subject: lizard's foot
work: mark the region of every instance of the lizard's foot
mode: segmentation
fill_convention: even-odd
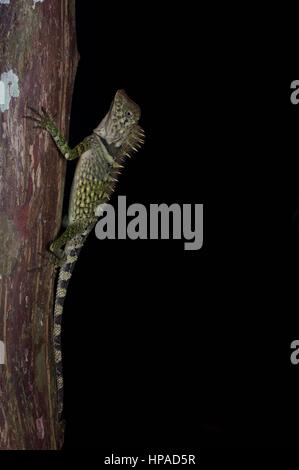
[[[28,269],[27,272],[42,271],[43,269],[51,264],[54,265],[55,272],[63,263],[62,258],[58,258],[54,253],[50,252],[38,252],[37,254],[41,257],[47,261],[43,264]]]
[[[51,115],[42,107],[41,108],[41,112],[40,112],[29,106],[28,105],[28,109],[34,114],[32,115],[24,115],[23,117],[27,119],[29,119],[35,122],[34,128],[41,128],[43,129],[48,130],[49,125],[53,122],[53,119]]]
[[[55,246],[55,242],[54,242],[50,245],[48,253],[47,254],[52,260],[54,264],[57,268],[62,266],[65,262],[66,260],[66,256],[63,250]]]

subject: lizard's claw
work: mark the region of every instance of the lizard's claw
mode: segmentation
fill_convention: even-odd
[[[44,107],[41,107],[41,112],[38,111],[32,107],[28,106],[27,106],[29,110],[34,114],[32,115],[24,115],[23,117],[27,119],[29,119],[33,121],[38,124],[35,124],[34,128],[38,128],[47,129],[52,120],[52,116],[46,111]]]
[[[64,261],[64,258],[60,258],[52,252],[51,251],[48,251],[44,252],[38,252],[37,254],[41,257],[47,260],[46,266],[50,265],[50,264],[54,267],[55,271],[61,267]]]
[[[53,253],[49,252],[37,252],[38,256],[43,257],[41,258],[46,259],[46,263],[41,265],[38,265],[34,267],[27,269],[27,273],[28,272],[42,271],[43,269],[51,264],[54,265],[54,270],[56,271],[60,266],[57,261],[58,259]]]

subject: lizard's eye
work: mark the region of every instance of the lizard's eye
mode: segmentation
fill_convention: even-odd
[[[126,113],[126,117],[130,118],[131,116],[132,118],[133,113],[132,112],[128,110]]]

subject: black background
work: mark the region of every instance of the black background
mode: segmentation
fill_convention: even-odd
[[[65,416],[67,422],[65,448],[104,448],[114,450],[121,448],[173,448],[197,446],[203,424],[210,418],[218,425],[218,404],[212,405],[211,412],[204,416],[210,388],[202,385],[211,380],[210,361],[215,352],[214,332],[207,333],[206,319],[214,317],[213,268],[209,263],[209,252],[219,248],[214,241],[209,247],[209,228],[207,217],[204,246],[200,251],[186,252],[181,241],[99,241],[93,234],[86,245],[73,277],[65,309],[64,337],[65,379]],[[127,7],[113,17],[113,27],[105,20],[111,13],[78,1],[78,46],[81,57],[75,88],[71,127],[71,140],[73,145],[90,133],[106,112],[117,88],[123,88],[142,108],[142,124],[146,133],[146,146],[127,163],[111,203],[116,202],[118,195],[127,195],[127,203],[207,203],[208,194],[213,192],[209,182],[211,149],[201,148],[201,132],[210,132],[200,102],[206,101],[209,90],[202,90],[197,76],[199,60],[195,45],[195,31],[177,35],[177,28],[167,16],[154,17],[152,9],[142,8],[138,23]],[[214,369],[219,367],[216,356],[212,361]],[[216,399],[216,382],[212,387]],[[204,340],[211,333],[211,342]]]
[[[209,17],[198,18],[190,8],[183,10],[172,6],[171,12],[143,6],[138,13],[127,6],[112,13],[109,8],[79,1],[77,5],[78,46],[81,57],[75,86],[70,138],[73,145],[89,134],[106,112],[117,88],[124,88],[142,109],[142,124],[147,135],[145,147],[126,164],[112,201],[116,203],[117,195],[126,195],[128,203],[204,203],[204,246],[200,251],[187,252],[180,241],[100,241],[91,235],[76,268],[65,307],[64,333],[66,452],[70,449],[98,449],[113,452],[123,449],[197,449],[207,447],[285,447],[298,445],[298,369],[290,363],[290,342],[298,337],[297,303],[299,234],[294,216],[298,206],[298,148],[296,140],[298,108],[290,103],[290,82],[298,77],[294,61],[297,37],[288,35],[282,43],[268,35],[253,54],[251,40],[237,44],[236,37],[223,37]],[[73,169],[70,164],[67,179],[69,187]]]

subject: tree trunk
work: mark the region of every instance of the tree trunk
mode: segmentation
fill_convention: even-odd
[[[63,442],[63,430],[57,421],[56,404],[56,392],[51,337],[54,278],[54,267],[40,256],[55,237],[60,225],[65,171],[65,161],[59,156],[55,146],[45,131],[33,128],[34,123],[22,117],[29,112],[26,105],[38,109],[42,106],[54,115],[58,126],[63,134],[67,134],[74,78],[78,57],[75,38],[75,0],[0,0],[0,345],[5,348],[4,361],[0,359],[0,449],[58,449]],[[43,269],[31,269],[41,265]]]

